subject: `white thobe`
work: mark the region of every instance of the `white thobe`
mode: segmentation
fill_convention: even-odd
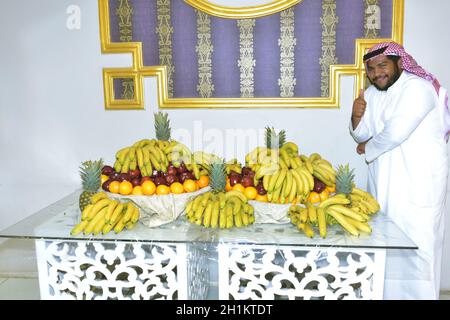
[[[361,143],[370,140],[365,147],[365,157],[368,164],[368,190],[380,203],[381,208],[418,247],[418,250],[405,250],[387,249],[384,299],[439,299],[440,274],[444,232],[444,216],[448,169],[447,145],[444,136],[444,126],[438,96],[431,83],[404,70],[398,80],[386,91],[379,91],[373,85],[367,89],[364,96],[367,103],[365,114],[354,131],[350,122],[350,131],[356,142]]]

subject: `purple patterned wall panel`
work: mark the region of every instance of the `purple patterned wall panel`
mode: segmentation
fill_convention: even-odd
[[[319,97],[321,94],[320,88],[321,72],[319,63],[319,59],[321,55],[321,34],[322,30],[320,22],[320,18],[322,13],[321,5],[317,5],[317,0],[303,0],[303,2],[295,7],[295,36],[297,40],[295,55],[295,70],[296,86],[294,92],[295,96],[300,97]]]
[[[278,44],[278,40],[280,36],[280,32],[279,28],[280,22],[280,14],[274,14],[270,16],[257,19],[254,30],[254,57],[256,61],[256,65],[254,71],[255,97],[280,97],[280,90],[278,84],[278,79],[280,76],[280,53]]]
[[[192,7],[181,1],[172,1],[171,14],[171,22],[173,26],[172,47],[173,62],[175,69],[173,76],[174,84],[174,97],[199,97],[196,88],[198,81],[198,66],[196,48],[197,41],[196,14]]]
[[[215,86],[214,97],[220,98],[235,97],[240,97],[240,76],[238,64],[239,56],[239,31],[236,20],[213,17],[211,17],[212,41],[214,49],[212,61],[213,69],[212,75],[214,86]]]
[[[340,18],[336,28],[336,55],[339,64],[354,64],[355,39],[364,37],[364,13],[365,11],[364,0],[338,0],[336,3],[336,15]]]
[[[110,31],[111,41],[114,42],[120,42],[119,24],[119,20],[116,14],[116,11],[118,6],[118,2],[113,0],[109,0],[109,6],[110,26]]]
[[[143,49],[143,61],[145,66],[159,65],[158,36],[156,33],[157,20],[156,5],[156,1],[140,0],[133,0],[133,19],[132,23],[133,29],[133,41],[141,41]]]
[[[320,97],[321,71],[319,62],[322,52],[322,28],[320,21],[322,14],[322,0],[304,0],[294,7],[295,19],[295,37],[297,42],[295,48],[295,71],[296,85],[294,89],[294,97]],[[172,52],[175,71],[173,75],[174,85],[174,97],[199,97],[197,87],[199,79],[197,54],[195,50],[197,42],[196,10],[181,0],[171,0],[171,21],[174,31],[172,38]],[[240,98],[240,71],[238,63],[240,53],[239,42],[239,30],[236,20],[211,16],[211,39],[213,47],[212,60],[212,83],[214,87],[213,98]],[[253,36],[254,42],[254,57],[256,64],[254,71],[254,89],[255,97],[280,97],[278,81],[280,74],[280,49],[278,43],[280,36],[280,13],[269,16],[257,18]],[[365,0],[337,0],[336,14],[340,18],[336,28],[336,55],[340,64],[354,64],[355,39],[363,37]],[[144,64],[148,66],[159,65],[158,35],[156,31],[157,23],[157,0],[127,0],[133,9],[132,25],[133,31],[133,41],[142,41]],[[392,33],[392,0],[379,0],[381,11],[381,23],[380,38],[390,38]],[[110,19],[111,41],[120,43],[119,18],[115,12],[121,0],[110,0]],[[121,90],[114,82],[118,93]]]
[[[380,38],[391,38],[392,34],[392,4],[393,6],[392,0],[380,0],[381,14],[381,25]]]

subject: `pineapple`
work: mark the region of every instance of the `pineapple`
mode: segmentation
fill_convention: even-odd
[[[225,192],[226,180],[226,166],[224,162],[220,162],[215,162],[211,164],[210,177],[210,182],[209,184],[211,188],[213,193]]]
[[[336,176],[336,193],[341,193],[346,194],[347,198],[352,191],[354,185],[353,181],[354,177],[354,169],[350,170],[349,165],[349,164],[344,165],[346,166],[340,165],[339,165]]]
[[[265,140],[266,138],[266,147],[269,149],[277,149],[281,148],[286,141],[286,134],[285,130],[282,130],[277,134],[273,127],[272,128],[266,127]]]
[[[156,138],[159,140],[164,141],[169,141],[171,137],[171,133],[170,122],[168,118],[168,114],[167,113],[157,112],[159,113],[154,113],[155,127]]]
[[[101,180],[101,176],[103,165],[103,160],[102,159],[95,161],[91,161],[91,160],[83,162],[80,168],[80,175],[82,182],[82,187],[83,191],[79,198],[79,207],[81,211],[90,203],[92,195],[96,193],[100,187]]]

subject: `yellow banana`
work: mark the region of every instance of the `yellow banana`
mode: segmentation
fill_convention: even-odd
[[[310,158],[306,157],[308,156],[302,155],[300,157],[304,164],[307,170],[312,174],[314,170],[313,169],[313,168]]]
[[[280,174],[278,177],[274,187],[276,189],[281,188],[281,187],[283,184],[285,177],[286,179],[287,171],[289,170],[285,169],[281,169]]]
[[[349,208],[345,207],[341,205],[332,205],[327,208],[328,212],[332,211],[336,211],[337,212],[353,219],[361,222],[365,222],[366,220],[358,213]]]
[[[268,187],[266,190],[269,192],[273,192],[275,188],[276,183],[281,173],[281,170],[280,170],[276,172],[271,176]]]
[[[124,228],[126,224],[126,222],[124,222],[124,219],[125,215],[124,213],[121,217],[121,218],[116,224],[113,229],[116,234],[120,233]]]
[[[226,227],[227,223],[227,217],[226,208],[224,207],[222,208],[220,208],[219,215],[219,225],[220,229],[224,229]]]
[[[321,155],[317,153],[314,153],[310,154],[309,158],[311,161],[311,162],[316,160],[318,159],[322,159]]]
[[[291,170],[287,170],[286,177],[286,187],[283,193],[284,198],[285,197],[288,197],[290,195],[292,186],[293,184],[293,178]]]
[[[338,223],[347,231],[352,235],[354,236],[358,236],[359,234],[359,232],[357,228],[346,219],[344,215],[340,214],[340,213],[333,210],[327,210],[327,213],[334,218],[335,218]]]
[[[227,204],[229,204],[233,206],[233,214],[237,214],[240,210],[243,203],[238,197],[229,197],[227,200]]]
[[[105,218],[101,219],[100,219],[94,227],[93,230],[93,235],[95,235],[99,234],[102,230],[106,223]]]
[[[84,209],[82,212],[81,219],[82,220],[86,220],[89,215],[89,213],[92,209],[94,205],[92,204],[88,204]]]
[[[76,226],[75,225],[71,231],[71,235],[75,236],[82,232],[85,229],[89,222],[86,220],[82,220]]]
[[[307,208],[309,221],[312,223],[316,223],[317,219],[317,211],[315,206],[309,202],[306,203]]]
[[[111,217],[116,207],[117,207],[119,203],[120,202],[114,199],[112,200],[111,200],[108,206],[107,212],[105,216],[105,219],[108,223],[111,219]]]
[[[219,199],[215,201],[212,210],[211,219],[210,224],[212,228],[217,228],[218,226],[219,221],[220,205],[220,201]]]
[[[317,219],[319,231],[319,235],[323,238],[325,238],[327,233],[327,232],[326,214],[324,208],[318,207],[317,210]]]
[[[336,204],[349,204],[350,202],[350,200],[345,197],[346,196],[342,194],[338,194],[325,200],[320,203],[319,206],[321,208],[325,208],[331,205]]]
[[[125,205],[124,203],[118,203],[118,204],[111,215],[111,216],[108,221],[107,219],[108,224],[110,224],[114,225],[118,220],[119,216],[121,216],[123,210]]]
[[[209,201],[207,205],[205,211],[203,215],[203,223],[204,227],[210,227],[212,212],[213,207],[214,203],[213,201]]]
[[[91,200],[91,204],[96,204],[99,200],[103,199],[108,198],[107,194],[104,192],[98,192],[93,195],[92,196],[90,200]]]
[[[143,168],[145,166],[144,163],[144,156],[142,148],[141,149],[140,147],[136,149],[137,161],[137,165],[138,163],[139,168]]]
[[[226,192],[225,196],[227,202],[230,198],[235,197],[239,198],[240,199],[242,203],[247,203],[248,200],[242,192],[237,190],[233,190]]]
[[[107,198],[105,198],[100,200],[99,200],[93,207],[90,211],[88,217],[87,215],[87,220],[90,221],[95,218],[102,209],[108,206],[111,199]]]
[[[297,225],[297,228],[303,231],[307,237],[312,238],[314,237],[314,231],[309,223],[305,223],[299,222],[295,225]]]
[[[100,220],[104,220],[104,217],[108,208],[105,207],[103,208],[89,221],[87,225],[83,231],[86,236],[92,232],[93,232],[94,228],[96,225]]]
[[[372,231],[372,229],[368,223],[366,222],[357,221],[351,218],[347,218],[347,221],[355,227],[360,231],[370,234]]]
[[[307,186],[302,179],[302,178],[298,172],[299,171],[293,170],[291,170],[293,178],[294,178],[296,182],[297,194],[301,195],[306,193]]]
[[[289,203],[292,203],[294,200],[298,191],[297,184],[296,180],[292,180],[292,184],[290,192],[288,195],[288,199]]]

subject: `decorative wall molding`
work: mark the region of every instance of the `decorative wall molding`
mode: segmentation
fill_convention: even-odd
[[[157,77],[157,91],[159,108],[166,109],[189,108],[334,108],[338,107],[340,98],[339,85],[341,76],[356,76],[356,85],[354,89],[355,98],[359,89],[364,87],[364,66],[362,62],[362,57],[369,47],[378,42],[391,40],[402,43],[403,33],[404,0],[392,0],[392,30],[390,38],[356,39],[355,43],[354,64],[329,64],[328,83],[328,89],[323,91],[324,97],[277,97],[263,98],[255,97],[209,98],[201,97],[197,98],[171,97],[173,82],[171,75],[174,71],[174,65],[170,63],[170,59],[168,55],[165,63],[157,66],[145,66],[143,62],[142,42],[112,42],[111,36],[109,0],[98,0],[99,8],[101,45],[102,53],[131,53],[133,64],[128,68],[103,68],[105,104],[105,109],[143,109],[143,77],[153,76]],[[132,100],[114,99],[113,81],[119,78],[132,78],[134,85],[134,96]],[[160,29],[159,41],[169,41],[170,28],[166,23],[166,29]],[[163,53],[169,55],[168,48]],[[327,65],[323,59],[323,68]]]

